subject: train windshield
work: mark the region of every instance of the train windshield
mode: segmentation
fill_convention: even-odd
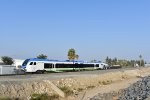
[[[22,66],[26,66],[28,62],[30,59],[26,59],[23,63]]]

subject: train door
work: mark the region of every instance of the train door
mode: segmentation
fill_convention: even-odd
[[[36,62],[30,62],[27,68],[27,72],[36,72],[36,68],[37,70],[36,66]]]
[[[36,67],[36,70],[44,70],[44,63],[40,62],[36,62],[38,63],[35,63]]]

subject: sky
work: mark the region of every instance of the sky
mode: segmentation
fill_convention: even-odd
[[[150,0],[0,0],[0,56],[8,56],[12,57],[16,59],[20,59],[33,58],[40,54],[46,54],[49,59],[58,59],[62,60],[67,59],[67,53],[70,48],[74,48],[79,56],[79,59],[84,60],[92,60],[94,59],[103,61],[108,56],[113,58],[116,57],[119,59],[139,59],[140,53],[146,61],[150,62],[150,24]]]

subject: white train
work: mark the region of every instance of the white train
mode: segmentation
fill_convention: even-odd
[[[21,66],[24,71],[27,72],[33,72],[44,73],[46,71],[62,72],[65,71],[71,71],[86,70],[102,69],[107,69],[109,67],[108,64],[102,63],[90,63],[82,61],[78,61],[74,60],[75,61],[65,60],[66,61],[53,60],[43,59],[34,58],[30,59],[26,59],[23,63],[22,66]]]

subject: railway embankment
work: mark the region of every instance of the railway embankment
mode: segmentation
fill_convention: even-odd
[[[77,76],[71,77],[58,79],[54,79],[54,80],[46,78],[46,79],[33,80],[23,81],[15,81],[15,79],[12,81],[7,80],[3,81],[0,81],[0,93],[1,97],[17,98],[22,100],[22,99],[26,100],[31,98],[32,94],[41,94],[45,93],[53,97],[57,97],[56,99],[64,100],[68,99],[69,100],[86,100],[90,99],[99,94],[105,94],[113,92],[113,93],[117,93],[121,90],[127,88],[132,84],[142,79],[141,78],[149,75],[150,69],[150,68],[146,67],[148,68],[140,68],[129,70],[118,71],[105,73],[101,74],[86,75],[79,77],[80,76],[76,77]]]
[[[125,89],[121,89],[118,91],[112,91],[108,93],[104,93],[102,94],[100,93],[95,96],[89,99],[92,100],[150,100],[150,76],[147,76],[143,78],[135,83],[131,85],[127,88]]]

